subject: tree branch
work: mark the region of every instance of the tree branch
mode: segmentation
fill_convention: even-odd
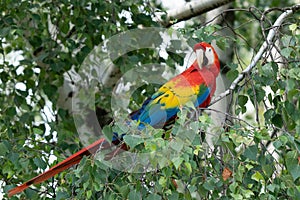
[[[232,2],[235,0],[202,0],[200,1],[194,1],[187,3],[182,7],[178,9],[174,9],[169,11],[167,11],[167,15],[165,19],[161,19],[161,22],[165,27],[169,27],[174,24],[191,18],[207,12],[208,11],[212,10],[226,4],[230,2]]]
[[[288,8],[286,8],[284,12],[279,16],[271,28],[266,39],[255,56],[254,57],[251,62],[238,76],[232,83],[228,89],[212,100],[211,105],[217,102],[232,93],[235,88],[237,87],[238,83],[242,81],[245,77],[245,75],[250,73],[251,71],[256,65],[266,51],[269,45],[272,44],[275,35],[278,30],[285,19],[292,14],[297,11],[300,10],[300,5],[295,5],[295,6]]]

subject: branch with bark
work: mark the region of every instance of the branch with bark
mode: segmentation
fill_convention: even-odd
[[[235,0],[202,0],[200,1],[193,1],[186,4],[182,7],[180,8],[167,11],[167,15],[166,15],[165,19],[161,19],[161,23],[166,27],[170,27],[172,25],[177,23],[200,15],[214,9],[234,1]]]
[[[273,45],[275,35],[286,18],[297,11],[300,10],[300,5],[295,5],[295,6],[288,8],[286,8],[284,12],[280,15],[274,23],[270,30],[266,39],[262,45],[259,50],[253,58],[249,65],[244,69],[232,83],[229,88],[218,96],[213,99],[210,105],[214,104],[220,100],[231,94],[242,80],[246,77],[246,75],[251,73],[252,69],[256,66],[258,62],[267,51],[268,49],[270,50],[273,48],[268,48],[272,43]]]

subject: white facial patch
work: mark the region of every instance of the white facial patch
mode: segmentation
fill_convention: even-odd
[[[207,59],[207,66],[212,65],[214,62],[214,55],[213,51],[211,47],[207,47],[205,52],[205,56]]]
[[[201,70],[203,63],[203,57],[204,53],[203,49],[197,49],[196,52],[196,57],[198,64],[198,65]]]

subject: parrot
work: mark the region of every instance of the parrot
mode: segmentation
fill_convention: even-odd
[[[195,107],[205,108],[208,107],[215,92],[216,88],[216,79],[220,71],[220,64],[217,53],[210,43],[200,42],[194,45],[193,51],[196,55],[196,58],[192,65],[180,74],[171,79],[160,87],[152,96],[145,100],[141,107],[137,110],[129,114],[129,118],[138,122],[138,129],[143,130],[147,124],[155,128],[163,127],[167,124],[172,124],[176,120],[177,114],[183,106],[189,102],[193,103]],[[124,134],[113,133],[113,138],[110,142],[103,138],[98,140],[62,161],[43,173],[20,185],[8,191],[8,196],[10,197],[23,191],[33,184],[38,184],[79,163],[84,156],[93,155],[98,151],[104,149],[108,149],[115,145],[120,145],[115,149],[106,155],[106,159],[109,159],[120,152],[120,150],[127,150],[130,148],[124,143],[122,143],[122,138]]]

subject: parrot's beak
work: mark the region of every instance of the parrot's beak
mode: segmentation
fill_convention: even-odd
[[[201,70],[203,63],[204,50],[200,48],[195,51],[196,55],[196,60],[197,58],[198,65]]]

